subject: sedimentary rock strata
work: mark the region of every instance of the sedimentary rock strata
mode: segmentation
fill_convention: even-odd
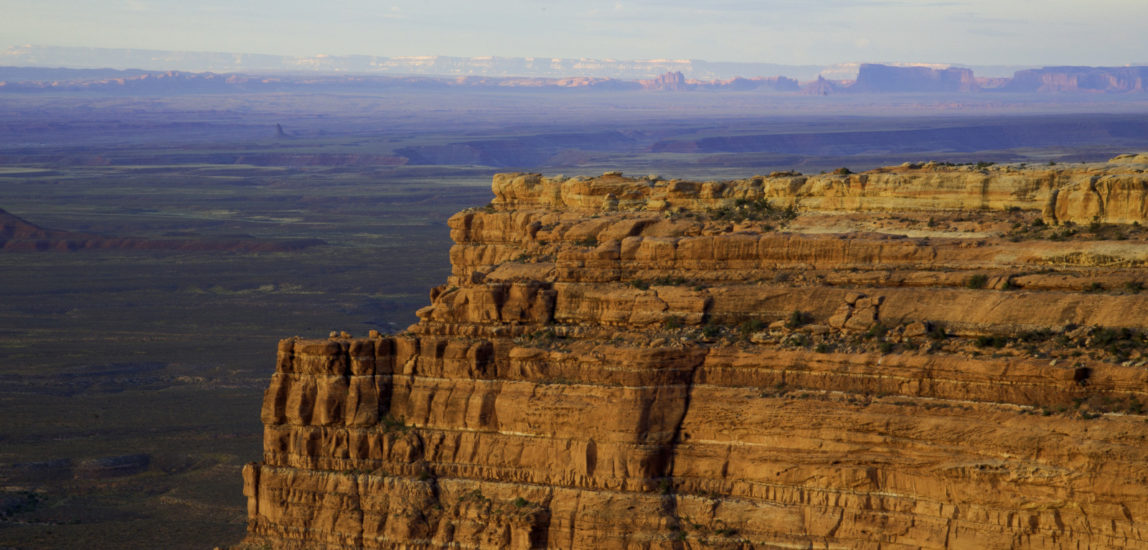
[[[1059,167],[909,165],[857,174],[779,174],[730,182],[688,182],[649,177],[547,178],[530,174],[498,174],[491,204],[450,218],[453,273],[418,313],[419,322],[401,334],[283,340],[263,406],[264,459],[244,469],[251,542],[278,548],[1142,548],[1148,545],[1148,291],[1148,254],[1146,157],[1125,156],[1103,164]]]

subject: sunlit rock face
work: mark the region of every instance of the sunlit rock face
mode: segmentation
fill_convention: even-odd
[[[610,174],[588,179],[504,173],[494,178],[492,204],[451,217],[453,274],[418,312],[419,322],[401,334],[283,340],[263,405],[264,456],[244,470],[250,544],[282,548],[1142,548],[1148,546],[1148,291],[1148,246],[1145,157],[1128,155],[1104,164],[1032,167],[924,165],[807,176],[787,172],[729,182],[692,182]]]

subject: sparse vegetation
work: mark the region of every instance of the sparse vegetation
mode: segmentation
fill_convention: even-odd
[[[785,344],[797,347],[807,347],[812,343],[808,335],[798,333],[790,335],[784,341]]]
[[[594,236],[588,236],[583,238],[575,240],[573,243],[574,245],[584,247],[595,247],[599,245],[597,238]]]
[[[738,199],[731,205],[708,210],[708,216],[716,220],[725,220],[738,222],[747,220],[756,221],[772,221],[782,223],[787,223],[797,217],[798,213],[796,206],[792,204],[783,208],[778,208],[765,198],[756,199]]]
[[[1008,344],[1009,340],[1007,337],[999,335],[983,335],[977,337],[975,342],[976,342],[977,347],[983,348],[987,348],[989,347],[999,349],[1003,348]]]
[[[965,286],[970,289],[983,289],[987,286],[988,278],[985,274],[976,274],[966,278]]]
[[[869,328],[864,334],[864,338],[869,339],[883,339],[889,330],[889,327],[880,322],[878,322],[869,327]]]
[[[669,276],[662,276],[650,280],[640,279],[634,279],[628,282],[629,285],[640,290],[647,290],[652,286],[686,286],[691,282],[683,277]]]
[[[792,330],[808,324],[812,321],[812,316],[807,313],[796,310],[791,312],[785,322],[785,327]]]
[[[401,420],[390,415],[384,415],[380,420],[380,426],[384,432],[406,432],[411,428]]]
[[[739,323],[737,330],[741,339],[746,340],[754,333],[764,330],[767,326],[765,322],[759,319],[749,319]]]

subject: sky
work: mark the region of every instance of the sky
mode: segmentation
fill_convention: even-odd
[[[977,65],[1083,65],[1106,66],[1148,63],[1148,0],[581,0],[418,0],[414,1],[328,0],[322,2],[277,0],[0,0],[0,49],[22,44],[297,55],[422,55],[591,58],[606,59],[670,59],[824,65],[849,62],[914,62]]]

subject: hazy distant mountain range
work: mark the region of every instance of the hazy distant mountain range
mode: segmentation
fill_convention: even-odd
[[[558,78],[576,76],[632,80],[654,78],[666,73],[681,72],[687,79],[712,80],[760,76],[784,76],[801,81],[811,81],[821,76],[828,79],[851,79],[857,76],[860,63],[846,63],[831,65],[791,65],[768,63],[715,62],[691,59],[622,60],[581,58],[408,56],[403,58],[360,55],[338,56],[288,56],[259,54],[67,47],[24,45],[9,48],[0,53],[0,66],[133,69],[160,71],[271,73],[318,73]],[[970,66],[978,75],[984,77],[1005,77],[1029,66]]]
[[[422,90],[480,88],[548,90],[572,88],[615,91],[754,91],[814,95],[902,93],[963,93],[986,92],[1048,93],[1142,93],[1148,90],[1148,67],[1059,67],[1027,68],[1002,76],[997,74],[1002,67],[992,67],[988,75],[977,72],[977,68],[929,64],[844,64],[827,67],[747,63],[716,63],[697,60],[618,60],[511,58],[320,56],[312,57],[22,46],[0,52],[0,92],[95,91],[138,93],[184,93],[322,91],[388,89],[415,89]]]

